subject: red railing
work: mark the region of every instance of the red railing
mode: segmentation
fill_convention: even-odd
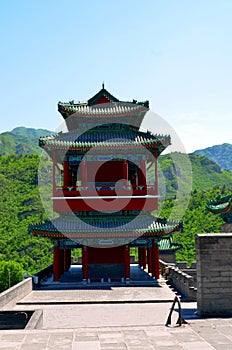
[[[83,186],[55,186],[54,191],[54,195],[58,196],[62,194],[64,194],[68,196],[79,196],[83,194],[84,191],[86,195],[87,194],[96,194],[96,191],[98,194],[105,195],[121,195],[133,192],[133,195],[155,194],[155,185],[141,185],[133,186],[135,185],[127,186],[119,186],[121,187],[107,185],[103,185],[97,186],[89,185],[85,187]]]

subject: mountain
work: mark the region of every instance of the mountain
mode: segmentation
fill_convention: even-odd
[[[31,237],[28,233],[28,225],[44,221],[47,217],[39,196],[39,188],[37,182],[37,171],[41,158],[37,155],[32,155],[22,156],[18,155],[6,156],[0,156],[0,211],[2,215],[0,217],[0,261],[17,261],[30,275],[52,263],[53,247],[49,239]],[[193,154],[190,158],[192,162],[194,189],[191,194],[190,201],[183,218],[184,222],[185,232],[180,234],[174,235],[175,240],[181,242],[184,247],[177,255],[179,260],[183,259],[190,262],[195,260],[195,248],[194,238],[196,233],[211,232],[218,232],[219,228],[223,221],[218,215],[214,215],[206,211],[206,201],[215,197],[222,193],[227,193],[227,189],[232,184],[232,172],[221,170],[219,166],[205,157],[200,157]],[[184,162],[181,171],[173,161],[175,155],[171,154],[162,157],[160,162],[168,190],[169,198],[175,193],[177,176],[184,177],[190,176],[184,172],[186,159],[182,154],[176,155]],[[165,201],[164,206],[161,213],[163,217],[168,217],[175,205],[173,198]],[[74,250],[71,254],[78,254],[78,250]],[[184,195],[179,201],[185,201]],[[49,161],[44,167],[49,168]],[[174,218],[178,218],[178,213]],[[48,195],[50,199],[50,193]]]
[[[51,135],[52,132],[48,130],[44,129],[38,129],[23,127],[16,127],[11,131],[13,134],[25,137],[28,137],[37,139],[41,136],[47,136]]]
[[[28,233],[28,225],[44,221],[47,217],[40,199],[37,176],[37,172],[40,161],[40,149],[37,145],[39,136],[44,136],[52,134],[48,130],[19,127],[7,132],[0,134],[0,253],[0,261],[17,261],[28,274],[33,274],[52,263],[53,247],[49,239],[31,237]],[[161,211],[160,216],[168,218],[171,214],[177,220],[182,203],[185,208],[186,196],[179,197],[180,205],[175,207],[178,184],[182,184],[185,189],[189,180],[193,179],[193,185],[189,202],[183,218],[185,228],[184,233],[174,234],[174,240],[183,244],[183,249],[177,253],[177,260],[195,261],[195,233],[219,232],[220,226],[223,222],[219,215],[214,215],[206,211],[206,201],[215,198],[222,193],[227,195],[232,187],[232,172],[221,168],[218,164],[205,156],[200,156],[196,154],[185,155],[180,153],[172,153],[159,157],[159,174],[161,187],[165,185],[167,194],[167,198]],[[72,250],[72,254],[77,258],[78,250]],[[192,168],[192,173],[188,171],[189,160]],[[225,148],[221,152],[226,155]],[[154,176],[154,169],[150,175]],[[44,166],[49,167],[49,163]]]
[[[221,168],[232,171],[232,144],[226,143],[225,143],[221,145],[217,145],[203,149],[199,150],[197,150],[193,153],[200,156],[205,156],[207,157],[218,164]]]
[[[23,269],[31,274],[47,266],[51,263],[52,253],[52,246],[50,241],[42,238],[38,239],[31,237],[28,233],[28,223],[37,223],[43,221],[46,217],[43,206],[40,200],[37,176],[37,171],[40,158],[38,155],[32,155],[24,156],[14,155],[12,156],[0,156],[0,248],[0,261],[16,261],[22,265]]]
[[[18,127],[8,132],[4,132],[0,134],[0,155],[15,155],[40,154],[41,150],[38,144],[38,140],[40,136],[49,136],[52,132],[45,129],[37,129],[22,127]]]
[[[0,155],[11,155],[18,154],[16,155],[41,154],[41,150],[38,145],[38,140],[40,136],[47,136],[52,134],[54,132],[44,129],[38,129],[23,127],[15,127],[12,131],[0,133]],[[227,143],[220,145],[218,145],[193,152],[193,155],[204,156],[208,158],[219,165],[220,168],[232,171],[232,145]],[[190,158],[194,159],[190,154]],[[206,163],[205,159],[202,163]]]
[[[166,192],[166,197],[175,197],[180,189],[183,188],[182,193],[186,192],[191,185],[191,179],[192,181],[192,191],[197,190],[203,191],[211,189],[218,186],[219,187],[232,188],[232,172],[221,168],[219,165],[208,158],[204,156],[200,156],[193,154],[188,155],[180,153],[172,153],[170,154],[159,157],[159,193],[162,194],[164,188]]]
[[[13,260],[21,264],[22,268],[32,274],[52,263],[52,255],[53,247],[49,239],[31,237],[28,233],[28,225],[44,221],[47,217],[42,204],[40,200],[37,173],[38,168],[40,161],[40,156],[35,154],[24,156],[14,154],[10,156],[5,155],[0,157],[0,211],[2,215],[0,217],[0,262]],[[183,259],[190,262],[195,259],[194,238],[196,233],[211,232],[218,232],[223,219],[206,211],[206,201],[215,197],[232,187],[232,172],[223,170],[215,163],[207,158],[193,154],[189,156],[191,162],[193,171],[193,189],[191,193],[189,204],[185,212],[183,219],[184,221],[185,233],[174,235],[175,239],[183,244],[184,248],[177,255],[178,259]],[[188,156],[179,153],[160,156],[159,166],[162,173],[161,182],[165,181],[168,198],[165,202],[161,212],[161,217],[169,217],[170,212],[174,213],[174,218],[177,219],[179,214],[178,207],[174,212],[175,205],[174,196],[175,198],[177,188],[176,181],[182,181],[185,186],[185,180],[192,176],[187,171]],[[179,200],[184,205],[185,198],[184,194]],[[79,254],[78,250],[74,250],[71,254]],[[49,162],[45,166],[46,170],[50,164]],[[20,135],[15,135],[18,137],[24,137]],[[48,191],[48,196],[50,199],[50,194]]]

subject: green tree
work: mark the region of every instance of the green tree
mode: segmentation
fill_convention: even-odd
[[[2,292],[5,290],[18,283],[23,280],[23,275],[24,271],[21,264],[18,263],[13,261],[1,261],[0,264],[0,292]]]

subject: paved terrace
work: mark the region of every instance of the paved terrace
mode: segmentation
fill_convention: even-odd
[[[189,324],[178,327],[174,327],[177,317],[177,312],[173,316],[173,327],[165,327],[168,314],[175,295],[162,280],[158,281],[152,280],[150,286],[121,286],[112,285],[102,289],[97,286],[80,286],[72,284],[73,289],[69,290],[68,281],[54,284],[47,281],[47,285],[38,290],[32,292],[11,309],[18,310],[28,310],[43,309],[43,325],[41,329],[29,330],[22,330],[0,331],[0,350],[4,349],[11,350],[15,349],[26,350],[49,350],[53,349],[60,350],[108,350],[112,349],[119,350],[169,350],[207,350],[211,349],[223,350],[232,349],[232,318],[216,319],[202,319],[195,316],[196,303],[182,303],[183,315]],[[143,272],[146,280],[147,274]]]

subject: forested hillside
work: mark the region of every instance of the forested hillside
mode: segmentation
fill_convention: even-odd
[[[37,182],[37,170],[40,157],[36,155],[23,156],[15,155],[13,156],[0,156],[0,211],[1,215],[0,220],[0,261],[8,261],[12,260],[21,264],[23,270],[31,274],[51,264],[52,260],[52,245],[48,239],[38,238],[31,237],[28,233],[28,225],[31,223],[37,223],[43,221],[46,217],[39,196]],[[217,165],[206,158],[193,155],[190,158],[192,163],[193,173],[193,180],[194,186],[191,195],[191,199],[183,219],[185,228],[184,232],[174,236],[176,241],[180,241],[183,245],[183,250],[178,253],[178,259],[190,261],[195,260],[195,248],[194,237],[196,233],[209,232],[218,232],[222,221],[219,217],[205,211],[206,200],[213,198],[222,192],[227,193],[228,189],[232,187],[232,172],[221,170]],[[168,191],[168,199],[165,203],[161,213],[162,217],[168,217],[174,205],[175,183],[175,176],[174,167],[169,155],[162,157],[161,161]],[[183,197],[179,200],[184,202],[187,199]],[[178,211],[176,215],[178,218]]]
[[[44,220],[45,216],[44,211],[39,196],[37,184],[37,169],[39,161],[39,156],[33,155],[27,157],[15,156],[0,156],[0,211],[1,215],[0,220],[0,261],[7,261],[12,260],[22,264],[24,271],[28,271],[31,274],[50,264],[52,247],[49,240],[32,238],[28,234],[28,224]]]
[[[184,215],[183,217],[184,231],[173,235],[173,239],[177,242],[182,243],[183,249],[177,252],[177,261],[186,261],[190,263],[196,259],[195,242],[195,235],[199,233],[207,233],[220,232],[220,227],[223,221],[219,215],[215,215],[211,213],[206,210],[206,202],[211,199],[223,194],[224,195],[231,193],[231,191],[227,189],[215,186],[214,189],[201,191],[194,190],[191,194],[190,200]],[[169,217],[170,213],[173,209],[174,205],[174,200],[166,200],[163,208],[161,214],[162,217]],[[184,197],[179,200],[185,204],[186,197],[185,199]],[[176,215],[178,218],[178,212],[177,210]],[[175,216],[175,209],[173,215]]]
[[[46,217],[43,207],[40,200],[37,182],[37,171],[41,150],[37,145],[39,136],[45,136],[51,134],[48,130],[19,127],[9,132],[0,134],[0,229],[0,261],[13,261],[19,263],[23,271],[27,271],[32,274],[52,263],[52,245],[48,239],[30,237],[28,233],[28,224],[42,222]],[[232,172],[223,169],[207,157],[194,154],[189,155],[193,174],[187,171],[189,161],[184,154],[169,154],[159,158],[160,183],[166,188],[166,200],[160,215],[167,218],[172,210],[172,216],[179,218],[179,212],[174,201],[178,190],[177,181],[187,188],[186,182],[192,174],[193,184],[189,205],[183,218],[184,224],[184,233],[174,234],[174,240],[183,243],[183,249],[177,253],[177,259],[190,261],[195,260],[195,245],[194,238],[196,233],[209,232],[218,232],[222,221],[220,217],[207,212],[205,206],[207,200],[213,198],[222,192],[227,193],[227,190],[232,188]],[[224,159],[224,163],[228,164],[230,157],[222,156],[218,152],[219,156]],[[179,199],[180,205],[189,199],[184,196]],[[181,166],[175,163],[176,158]]]
[[[194,154],[202,156],[205,156],[217,163],[221,168],[226,169],[232,171],[232,144],[225,143],[221,145],[217,145],[203,149],[194,151]]]
[[[40,154],[41,150],[38,145],[38,140],[40,136],[46,136],[51,134],[51,132],[47,130],[43,129],[37,129],[22,127],[18,127],[10,131],[5,132],[0,134],[0,155],[12,155],[16,154],[19,155],[36,154]]]
[[[159,157],[160,174],[162,174],[161,182],[164,181],[167,193],[168,196],[173,197],[177,194],[177,183],[182,180],[182,186],[189,186],[190,182],[189,177],[192,177],[192,190],[202,191],[205,190],[209,190],[215,187],[219,187],[232,188],[232,172],[227,170],[221,169],[220,166],[208,158],[204,156],[198,156],[194,154],[187,155],[179,153],[175,153]],[[191,164],[192,172],[193,173],[189,173],[189,160]]]

